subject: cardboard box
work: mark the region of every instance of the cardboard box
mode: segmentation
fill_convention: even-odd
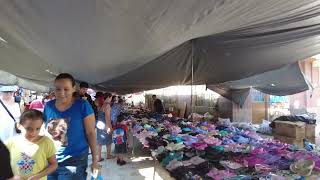
[[[315,132],[316,126],[316,124],[306,124],[305,135],[306,138],[315,138],[316,136]]]
[[[290,144],[294,144],[301,148],[305,147],[304,146],[303,141],[303,139],[298,139],[284,136],[276,135],[274,136],[274,140],[278,140],[284,143]]]
[[[301,139],[305,138],[305,136],[306,124],[303,122],[299,122],[281,121],[276,121],[275,124],[275,133],[276,135],[288,137],[296,139]]]

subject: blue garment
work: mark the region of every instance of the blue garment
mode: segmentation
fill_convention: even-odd
[[[156,113],[151,113],[150,116],[150,118],[156,119],[158,121],[162,120],[163,116],[162,114]]]
[[[189,128],[183,128],[182,131],[189,132],[192,130]]]
[[[239,135],[235,135],[232,139],[236,142],[243,144],[248,144],[249,143],[249,139]]]
[[[182,137],[172,135],[167,139],[171,141],[176,141],[176,143],[178,143],[183,142],[183,141]]]
[[[72,179],[81,180],[86,180],[87,174],[86,170],[88,165],[88,156],[86,155],[81,155],[83,156],[75,157],[71,158],[63,162],[58,164],[58,168],[52,173],[48,175],[47,179],[50,180],[74,180]]]
[[[194,131],[200,134],[208,134],[208,131],[200,129],[201,128],[198,128]]]
[[[117,103],[115,104],[111,107],[111,121],[113,125],[116,124],[117,118],[123,110],[123,107],[121,106],[122,105]]]
[[[107,133],[106,128],[105,112],[98,110],[97,113],[97,144],[102,145],[108,145],[112,144],[112,133]],[[98,126],[98,122],[100,125],[100,126]],[[103,123],[103,126],[101,126],[102,125]]]
[[[57,151],[56,156],[59,163],[63,162],[71,157],[75,157],[80,156],[84,154],[88,154],[89,147],[87,137],[85,132],[84,119],[90,115],[95,114],[89,102],[81,99],[76,99],[71,107],[65,111],[61,112],[56,108],[55,104],[56,100],[49,101],[46,105],[44,111],[44,119],[48,128],[48,123],[50,124],[51,121],[59,119],[68,119],[67,133],[66,138],[67,136],[67,145],[63,147],[58,148]]]
[[[313,150],[315,145],[309,142],[309,141],[305,139],[303,140],[304,144],[304,148],[308,151],[312,151]]]
[[[227,138],[224,138],[222,144],[223,145],[227,145],[236,143],[231,139]]]

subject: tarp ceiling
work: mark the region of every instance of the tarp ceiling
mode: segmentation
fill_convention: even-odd
[[[290,64],[276,70],[270,71],[239,80],[226,82],[219,84],[213,85],[209,85],[206,87],[212,90],[240,105],[244,104],[247,97],[251,88],[258,90],[264,93],[279,96],[290,95],[298,93],[309,89],[313,89],[311,83],[307,81],[304,76],[300,69],[298,61],[297,63]]]
[[[177,0],[121,0],[117,1],[107,0],[54,0],[28,0],[24,1],[12,0],[1,0],[0,7],[0,69],[13,75],[17,78],[28,79],[24,82],[20,81],[20,86],[32,83],[43,85],[50,83],[56,74],[63,72],[68,72],[72,74],[79,80],[87,81],[99,88],[122,93],[163,87],[171,85],[191,83],[191,67],[193,63],[194,79],[195,84],[217,84],[241,79],[279,68],[315,54],[319,53],[320,13],[320,2],[316,0]]]

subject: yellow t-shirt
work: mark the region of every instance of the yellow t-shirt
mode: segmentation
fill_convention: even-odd
[[[22,136],[17,136],[8,140],[6,144],[10,152],[11,162],[12,169],[14,173],[14,175],[18,175],[24,179],[26,179],[31,176],[39,173],[47,167],[48,163],[47,159],[48,159],[54,155],[56,151],[52,140],[45,136],[42,137],[38,142],[34,143],[29,141]],[[43,180],[47,180],[47,176],[40,179]]]

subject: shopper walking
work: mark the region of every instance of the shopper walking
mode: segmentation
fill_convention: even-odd
[[[95,98],[95,103],[97,107],[97,115],[98,115],[96,127],[97,127],[97,133],[98,153],[98,160],[99,162],[104,160],[101,156],[102,146],[106,144],[107,150],[106,160],[107,159],[112,159],[111,152],[112,138],[112,134],[111,113],[111,107],[110,102],[111,104],[112,95],[109,93],[104,94],[101,92],[97,92]]]
[[[16,92],[16,88],[13,86],[3,86],[1,87],[0,88],[0,96],[1,94],[0,101],[0,138],[2,141],[6,141],[7,139],[16,135],[19,131],[16,126],[18,124],[21,113],[19,104],[15,102],[14,95],[15,90]]]
[[[48,102],[45,107],[44,112],[44,118],[47,125],[47,129],[49,133],[55,141],[56,146],[58,146],[56,156],[58,162],[58,166],[57,170],[48,176],[48,180],[60,180],[69,179],[84,180],[88,177],[86,171],[87,167],[89,148],[90,147],[93,161],[91,166],[91,170],[98,169],[97,157],[95,125],[95,116],[92,108],[88,101],[78,98],[73,98],[73,92],[75,92],[75,81],[71,74],[63,73],[57,76],[54,82],[56,99]]]

